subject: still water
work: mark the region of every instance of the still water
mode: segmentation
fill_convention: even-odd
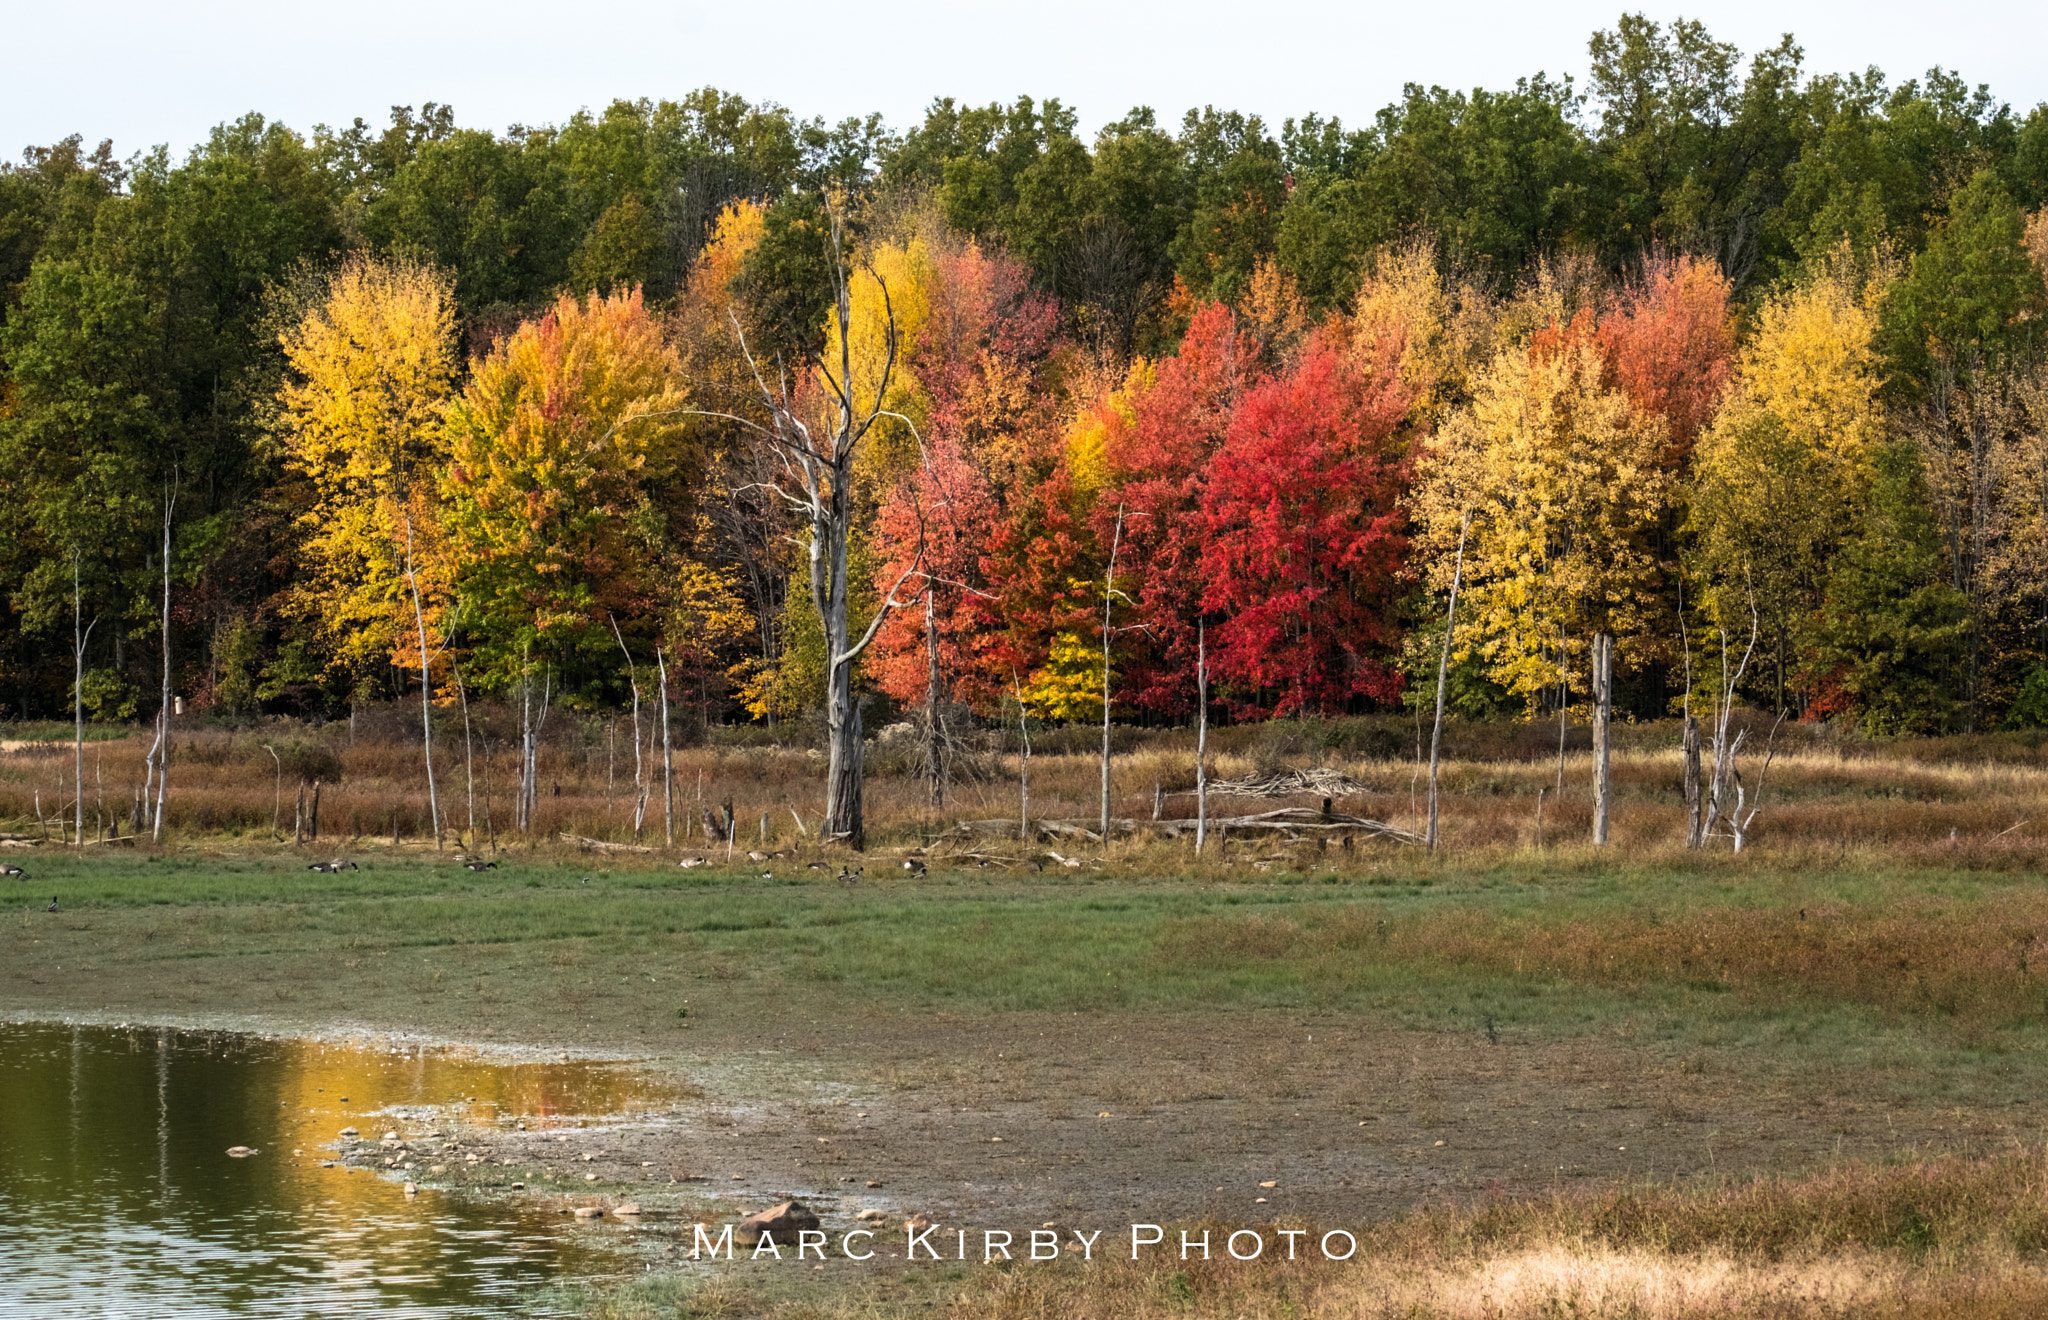
[[[551,1314],[543,1284],[634,1269],[630,1233],[611,1225],[579,1226],[549,1209],[423,1189],[408,1199],[399,1183],[366,1171],[319,1167],[342,1126],[357,1126],[372,1140],[389,1127],[581,1126],[613,1115],[664,1108],[666,1098],[626,1068],[586,1063],[489,1063],[427,1050],[362,1047],[164,1030],[0,1024],[0,1318],[331,1316],[462,1317]],[[248,1159],[225,1155],[234,1145],[258,1148]]]

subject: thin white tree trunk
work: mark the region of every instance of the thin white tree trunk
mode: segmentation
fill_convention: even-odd
[[[156,796],[152,824],[152,841],[161,842],[167,797],[168,764],[171,749],[170,724],[173,711],[170,596],[171,592],[171,556],[173,517],[176,499],[175,470],[174,481],[166,499],[163,526],[163,579],[161,620],[162,654],[162,681],[156,748]]]
[[[1594,799],[1593,842],[1597,847],[1608,843],[1611,808],[1611,741],[1613,637],[1603,632],[1594,635],[1592,649]]]
[[[660,713],[663,772],[665,844],[673,848],[674,838],[673,755],[672,750],[669,693],[669,682],[667,678],[663,650],[657,647],[657,663],[661,690]]]
[[[632,726],[635,757],[635,805],[633,819],[633,834],[636,842],[642,832],[645,810],[649,795],[649,787],[644,769],[640,714],[641,694],[637,679],[637,669],[614,618],[612,624],[615,636],[627,661],[632,699]]]
[[[1103,713],[1100,775],[1101,779],[1100,824],[1103,845],[1106,853],[1110,842],[1111,744],[1111,611],[1115,594],[1114,579],[1120,546],[1121,527],[1124,516],[1123,507],[1119,504],[1105,584],[1105,604],[1102,643],[1103,679]]]
[[[465,768],[467,803],[467,847],[474,847],[476,843],[475,816],[476,801],[473,739],[471,720],[466,700],[466,686],[460,676],[459,665],[451,660],[451,674],[457,686],[464,728]]]
[[[93,626],[84,624],[82,618],[82,552],[74,546],[74,674],[75,768],[74,780],[76,791],[74,840],[79,848],[84,846],[83,823],[83,715],[82,694],[83,666],[86,644]]]
[[[1439,794],[1440,738],[1446,703],[1448,662],[1452,650],[1456,608],[1462,577],[1462,555],[1470,522],[1469,512],[1462,521],[1447,612],[1446,627],[1437,680],[1434,721],[1430,746],[1427,844],[1429,851],[1435,852],[1439,837]]]
[[[406,573],[415,608],[418,647],[421,675],[423,749],[433,831],[437,850],[442,847],[442,831],[434,769],[431,727],[431,681],[430,660],[425,629],[422,597],[417,580],[413,524],[409,512],[405,516],[406,546]]]

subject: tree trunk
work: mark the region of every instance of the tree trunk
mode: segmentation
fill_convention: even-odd
[[[173,712],[170,596],[172,531],[176,497],[175,481],[166,496],[163,524],[163,572],[161,622],[162,675],[158,738],[153,751],[156,761],[156,798],[152,827],[153,843],[162,839],[167,796],[168,762],[170,758],[171,717]]]
[[[308,842],[317,842],[319,837],[319,811],[322,782],[316,778],[313,784],[313,791],[309,809],[308,826]]]
[[[1704,839],[1704,825],[1701,774],[1701,751],[1699,721],[1689,712],[1685,715],[1682,743],[1684,801],[1686,812],[1686,840],[1688,848],[1696,849],[1702,846]]]
[[[433,748],[431,730],[431,684],[430,661],[424,622],[423,603],[417,580],[412,523],[409,512],[406,517],[406,572],[415,608],[422,690],[423,750],[433,832],[437,850],[441,847],[442,834],[433,761]]]
[[[82,622],[82,554],[74,547],[74,675],[75,765],[74,781],[76,789],[74,838],[77,846],[83,848],[83,724],[82,701],[83,663],[86,641],[91,629]]]
[[[925,724],[925,767],[928,778],[928,802],[936,810],[944,806],[945,756],[943,733],[940,727],[940,709],[943,696],[938,651],[933,587],[928,581],[924,597],[924,617],[927,657],[927,682]]]
[[[1593,637],[1592,678],[1594,713],[1593,736],[1594,798],[1593,841],[1598,847],[1608,843],[1611,804],[1610,739],[1611,731],[1613,638],[1604,632]]]
[[[1207,806],[1208,790],[1206,774],[1207,688],[1205,620],[1198,619],[1198,730],[1196,776],[1197,820],[1195,853],[1198,858],[1202,855],[1206,840]]]
[[[1100,829],[1105,853],[1108,852],[1110,840],[1111,752],[1111,613],[1115,594],[1114,579],[1120,546],[1121,527],[1125,510],[1119,504],[1105,583],[1104,619],[1102,640],[1103,686],[1102,692],[1103,710],[1101,757]]]
[[[1446,701],[1448,660],[1452,651],[1456,605],[1462,578],[1462,555],[1470,521],[1469,513],[1462,522],[1446,619],[1446,631],[1441,651],[1436,693],[1434,720],[1430,745],[1430,773],[1427,842],[1428,850],[1434,853],[1439,837],[1439,793],[1440,739]]]
[[[470,715],[466,699],[466,686],[460,676],[459,667],[451,661],[451,674],[456,684],[463,717],[467,806],[467,842],[465,846],[474,847],[477,839],[475,827],[476,794],[473,735]]]
[[[668,682],[663,651],[657,647],[658,674],[661,687],[660,713],[663,771],[665,846],[674,846],[674,817],[673,762]]]

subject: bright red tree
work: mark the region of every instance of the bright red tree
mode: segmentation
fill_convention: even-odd
[[[1407,541],[1399,502],[1409,470],[1392,437],[1414,401],[1414,391],[1398,379],[1399,352],[1379,355],[1390,366],[1365,379],[1353,374],[1330,344],[1315,336],[1292,367],[1251,388],[1235,411],[1224,445],[1212,462],[1202,504],[1204,609],[1225,618],[1210,631],[1214,671],[1237,691],[1236,704],[1247,713],[1340,709],[1360,696],[1390,702],[1399,695],[1400,675],[1386,660],[1396,638],[1395,604]]]

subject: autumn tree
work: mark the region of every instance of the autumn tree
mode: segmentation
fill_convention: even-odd
[[[1669,434],[1661,420],[1638,413],[1624,395],[1603,385],[1606,368],[1596,346],[1582,338],[1546,355],[1515,346],[1502,349],[1480,378],[1472,407],[1455,415],[1425,449],[1415,505],[1431,555],[1431,582],[1447,591],[1451,547],[1469,515],[1470,529],[1463,561],[1464,603],[1471,628],[1496,680],[1534,705],[1569,672],[1570,656],[1584,654],[1595,634],[1612,634],[1624,661],[1637,663],[1661,653],[1666,640],[1657,605],[1666,568],[1653,535],[1672,492],[1672,475],[1661,461]]]
[[[1280,714],[1302,709],[1337,710],[1359,696],[1390,703],[1399,693],[1400,675],[1386,660],[1396,638],[1395,602],[1406,542],[1400,498],[1408,467],[1390,439],[1414,401],[1393,360],[1371,378],[1352,377],[1334,347],[1313,341],[1294,365],[1251,388],[1236,412],[1203,496],[1205,609],[1227,616],[1209,635],[1215,672],[1241,692],[1240,706]]]
[[[281,340],[293,373],[281,390],[279,431],[289,469],[303,484],[299,519],[305,570],[286,605],[324,640],[337,663],[353,671],[359,691],[374,662],[404,663],[416,659],[420,678],[426,770],[437,846],[441,829],[433,771],[431,703],[434,632],[449,597],[449,561],[442,544],[437,479],[447,454],[443,416],[455,373],[452,291],[446,276],[416,262],[356,257],[334,272],[326,296]]]
[[[1693,552],[1693,599],[1705,619],[1737,629],[1756,609],[1774,660],[1775,706],[1784,708],[1788,671],[1796,670],[1802,637],[1822,606],[1835,556],[1859,524],[1868,495],[1874,451],[1884,438],[1878,396],[1884,373],[1876,333],[1889,268],[1858,257],[1845,244],[1816,259],[1789,285],[1763,302],[1756,314],[1756,329],[1740,353],[1733,388],[1721,412],[1699,441],[1684,499]]]
[[[448,410],[449,460],[443,485],[451,546],[460,560],[459,589],[469,627],[485,644],[487,675],[509,682],[530,652],[566,661],[612,655],[612,620],[646,618],[680,563],[695,525],[690,500],[701,465],[676,356],[637,291],[567,297],[499,343],[476,365],[470,383]]]

